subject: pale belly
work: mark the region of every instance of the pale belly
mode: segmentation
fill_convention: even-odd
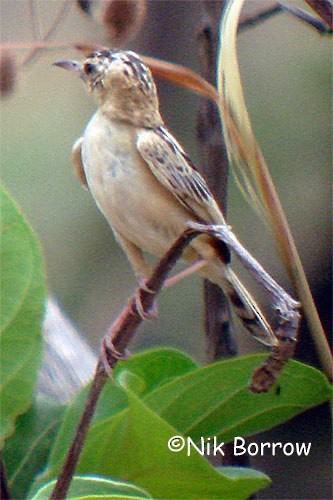
[[[136,149],[136,134],[134,128],[121,123],[111,124],[101,114],[96,114],[89,123],[85,132],[82,150],[82,159],[88,184],[95,201],[113,229],[118,233],[141,248],[155,255],[160,255],[164,254],[184,229],[187,222],[193,219],[187,211],[168,190],[159,183]]]

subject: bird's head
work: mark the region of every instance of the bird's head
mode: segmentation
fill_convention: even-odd
[[[129,51],[101,50],[90,55],[81,62],[71,60],[56,62],[55,65],[77,74],[83,81],[88,90],[96,99],[105,112],[110,112],[113,118],[126,119],[140,125],[142,121],[146,122],[150,115],[161,122],[158,109],[159,105],[156,88],[151,72],[136,53]]]

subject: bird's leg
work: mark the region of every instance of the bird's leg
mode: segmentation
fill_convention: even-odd
[[[139,282],[139,283],[148,278],[151,274],[152,270],[145,258],[142,249],[133,243],[118,232],[114,230],[113,231],[116,239],[121,246],[125,253],[130,263]]]
[[[164,287],[162,288],[167,288],[172,286],[176,284],[191,275],[197,272],[203,268],[208,265],[208,261],[203,259],[201,259],[196,262],[188,266],[182,271],[176,274],[170,278],[164,283]]]
[[[144,320],[149,320],[156,319],[158,312],[157,305],[155,304],[147,311],[143,309],[140,293],[140,288],[150,293],[155,293],[148,289],[146,283],[147,279],[150,277],[152,270],[145,258],[142,250],[136,245],[115,231],[114,232],[116,238],[122,247],[134,271],[139,283],[139,288],[136,294],[135,306],[140,317]]]

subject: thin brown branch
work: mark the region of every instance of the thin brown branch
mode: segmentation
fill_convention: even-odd
[[[92,420],[94,415],[101,392],[107,380],[107,375],[101,362],[98,362],[95,374],[87,400],[86,404],[77,428],[76,433],[67,455],[55,486],[50,497],[50,500],[61,500],[66,498],[82,449]]]
[[[249,28],[255,27],[259,24],[274,16],[282,12],[282,7],[279,3],[275,3],[277,4],[271,6],[241,20],[238,26],[238,32]]]
[[[138,309],[138,300],[140,301],[143,311],[148,313],[152,306],[157,294],[160,292],[168,275],[182,254],[188,244],[201,233],[195,230],[187,228],[163,257],[155,268],[151,276],[146,282],[144,286],[140,287],[137,293],[131,297],[124,309],[110,328],[103,341],[102,357],[107,364],[106,370],[112,369],[121,356],[126,356],[126,348],[133,337],[137,328],[143,320],[142,315]]]
[[[333,8],[332,1],[330,0],[304,0],[323,20],[330,29],[331,31],[333,28]]]
[[[66,17],[71,7],[71,1],[65,0],[62,5],[56,17],[42,38],[42,42],[47,42],[56,32],[59,28]],[[37,57],[41,50],[38,46],[32,50],[27,56],[22,63],[22,66],[26,66],[29,64]]]
[[[190,244],[193,239],[201,234],[208,234],[217,239],[224,242],[225,235],[224,231],[218,231],[223,226],[206,226],[193,223],[183,232],[172,246],[161,259],[150,277],[129,300],[127,304],[111,326],[103,339],[101,356],[96,369],[95,375],[85,408],[77,428],[76,433],[51,496],[51,500],[57,500],[66,498],[93,416],[95,412],[100,395],[109,374],[119,360],[126,358],[126,348],[133,337],[138,326],[143,320],[142,312],[149,313],[157,294],[160,292],[168,275],[182,254],[185,248]],[[250,389],[256,392],[266,392],[273,384],[284,365],[292,354],[293,339],[296,335],[294,331],[298,325],[293,318],[282,317],[277,334],[279,342],[266,362],[256,370]],[[137,306],[140,299],[141,309]]]
[[[87,401],[73,440],[50,498],[52,500],[60,500],[66,498],[91,422],[95,412],[100,395],[107,379],[107,375],[121,357],[121,353],[125,353],[127,345],[133,337],[137,328],[143,319],[138,310],[137,301],[139,296],[144,312],[149,311],[157,294],[161,290],[168,275],[186,247],[200,232],[192,229],[187,229],[164,256],[156,267],[144,286],[140,287],[137,293],[131,297],[128,303],[112,325],[103,340],[101,357],[98,363]]]
[[[320,19],[315,17],[308,12],[295,6],[289,5],[279,2],[250,16],[244,18],[239,22],[238,31],[242,31],[246,29],[258,26],[261,23],[280,13],[286,12],[316,29],[321,34],[331,33],[333,28],[332,17],[332,3],[328,0],[303,0],[322,18]]]
[[[272,351],[268,358],[258,368],[254,370],[249,388],[254,393],[261,393],[269,391],[278,378],[282,370],[289,360],[293,357],[296,345],[296,341],[290,338],[288,334],[286,335],[283,326],[275,333],[278,339],[278,344],[272,348]]]
[[[321,19],[313,16],[313,15],[306,11],[297,7],[297,6],[281,4],[281,10],[287,12],[294,17],[302,21],[315,29],[321,34],[325,34],[332,33],[332,17],[330,20],[330,24],[327,23],[325,19],[324,21]],[[312,1],[313,5],[320,3],[318,1],[313,3]]]

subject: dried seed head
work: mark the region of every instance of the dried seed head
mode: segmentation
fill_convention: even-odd
[[[14,56],[8,51],[1,51],[0,56],[0,93],[2,97],[3,97],[9,94],[13,91],[16,81],[17,73],[15,61]]]
[[[112,43],[117,45],[134,38],[139,32],[143,24],[146,11],[146,4],[145,0],[103,0],[99,14],[99,20],[107,31],[108,35],[111,39]]]

